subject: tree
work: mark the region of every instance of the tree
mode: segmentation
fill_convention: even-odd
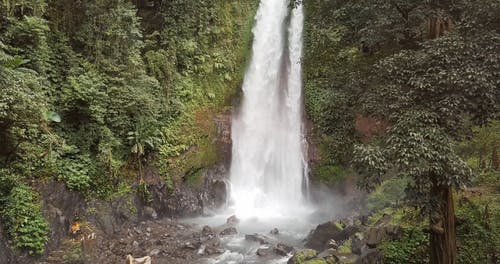
[[[466,186],[472,178],[472,171],[455,151],[455,140],[463,138],[467,129],[465,120],[470,119],[476,124],[485,124],[497,117],[500,103],[499,83],[500,77],[500,50],[499,33],[493,29],[484,28],[475,34],[460,27],[464,24],[457,23],[457,32],[442,34],[437,32],[436,27],[441,29],[445,26],[431,26],[429,34],[438,38],[424,42],[417,50],[405,50],[382,60],[376,64],[371,80],[374,84],[372,96],[367,98],[380,106],[368,110],[374,115],[389,121],[392,125],[381,142],[377,154],[372,156],[379,157],[379,161],[366,159],[368,152],[362,147],[358,148],[359,161],[367,166],[383,161],[385,171],[397,171],[400,176],[409,176],[411,180],[408,190],[409,197],[430,216],[431,263],[456,263],[455,218],[453,196],[453,190]],[[378,177],[384,174],[384,170],[379,170]]]
[[[430,217],[431,263],[455,263],[456,257],[453,198],[453,190],[468,185],[473,174],[455,150],[456,140],[462,140],[468,133],[469,123],[483,125],[498,117],[500,101],[500,47],[499,43],[500,5],[499,1],[457,1],[435,0],[410,1],[404,0],[378,1],[359,0],[351,1],[304,1],[310,16],[306,39],[306,108],[314,120],[319,118],[325,134],[339,129],[346,130],[345,122],[339,123],[315,113],[323,107],[329,111],[333,108],[320,100],[310,102],[319,91],[326,94],[337,94],[341,92],[351,94],[342,102],[336,99],[334,106],[348,114],[357,113],[373,117],[389,125],[385,134],[355,148],[354,164],[365,177],[360,183],[361,187],[369,190],[390,176],[408,177],[410,181],[407,190],[408,197]]]

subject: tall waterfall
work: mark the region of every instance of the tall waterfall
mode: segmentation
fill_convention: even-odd
[[[288,0],[261,0],[253,30],[254,40],[252,50],[252,58],[243,83],[243,99],[240,111],[233,116],[232,131],[231,196],[237,216],[242,218],[255,217],[274,217],[295,215],[305,202],[305,189],[307,185],[307,163],[305,157],[305,142],[302,129],[302,81],[300,60],[302,55],[303,10],[301,6],[291,9]]]

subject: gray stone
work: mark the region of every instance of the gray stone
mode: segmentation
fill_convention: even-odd
[[[375,249],[368,249],[353,263],[358,264],[382,264],[383,262],[383,256],[379,250]]]
[[[249,235],[245,235],[245,239],[250,241],[257,242],[261,244],[269,244],[269,238],[265,236],[255,233],[256,234]]]
[[[332,239],[336,241],[343,241],[348,239],[360,229],[355,226],[349,226],[343,229],[341,228],[339,224],[333,221],[330,221],[319,225],[310,233],[306,239],[305,247],[314,249],[320,251],[325,250],[328,246],[328,242]]]
[[[205,236],[209,236],[214,234],[214,233],[211,227],[207,225],[205,225],[202,229],[202,235]]]
[[[234,227],[229,227],[227,228],[226,228],[220,232],[220,235],[223,236],[234,235],[238,233],[237,229]]]
[[[150,256],[156,256],[160,254],[161,250],[159,249],[153,249],[152,251],[151,249]]]
[[[271,248],[259,248],[256,253],[258,256],[265,257],[271,255],[273,252]]]
[[[275,246],[274,250],[277,254],[282,256],[286,256],[292,252],[293,252],[294,248],[283,243],[279,243]]]
[[[240,220],[235,216],[237,215],[233,215],[231,216],[227,219],[226,223],[232,225],[238,224]]]
[[[385,226],[373,227],[369,229],[366,235],[366,243],[368,247],[373,248],[374,248],[384,240],[387,239],[392,239],[390,240],[399,239],[402,235],[402,231],[400,227],[391,225],[389,225]]]
[[[139,242],[135,241],[134,242],[133,240],[132,245],[134,248],[138,248],[139,246]]]

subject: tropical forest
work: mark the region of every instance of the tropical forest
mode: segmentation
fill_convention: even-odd
[[[0,264],[341,264],[500,264],[500,0],[0,0]]]

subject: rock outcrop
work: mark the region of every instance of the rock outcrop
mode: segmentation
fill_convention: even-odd
[[[309,235],[306,240],[305,247],[310,249],[298,251],[290,260],[288,264],[305,263],[344,263],[367,264],[376,264],[383,263],[383,255],[377,248],[382,241],[400,239],[402,235],[402,231],[400,227],[393,224],[391,215],[385,215],[370,227],[365,225],[367,221],[363,221],[363,216],[335,221],[326,222],[317,226]],[[304,252],[307,252],[308,257],[304,257]],[[318,255],[312,253],[322,251]]]

